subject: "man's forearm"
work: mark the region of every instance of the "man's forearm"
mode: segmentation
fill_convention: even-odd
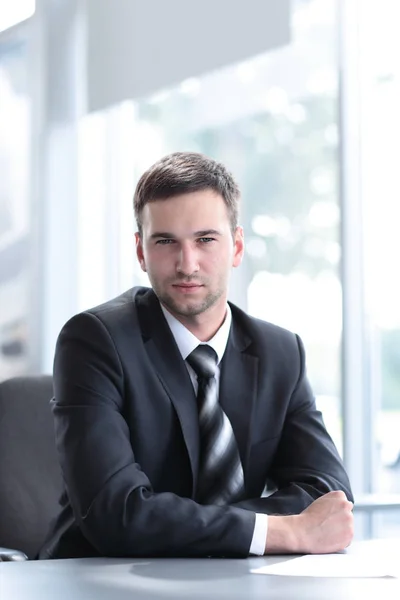
[[[285,515],[298,514],[308,507],[312,502],[323,494],[310,486],[310,490],[304,488],[298,485],[294,484],[278,490],[269,496],[247,499],[234,504],[233,506],[249,510],[253,512],[271,515]]]

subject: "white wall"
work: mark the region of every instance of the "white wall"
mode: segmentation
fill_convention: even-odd
[[[187,0],[86,0],[88,36],[87,59],[88,87],[88,111],[97,110],[129,98],[138,98],[186,79],[251,57],[289,42],[290,0],[203,0],[199,2]]]

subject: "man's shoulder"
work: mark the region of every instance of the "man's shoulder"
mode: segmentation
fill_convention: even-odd
[[[129,289],[112,299],[97,305],[84,311],[86,313],[94,315],[102,320],[107,319],[111,319],[120,315],[137,310],[137,302],[145,299],[149,294],[153,294],[151,288],[138,286]]]
[[[132,328],[137,320],[137,309],[138,303],[145,302],[149,295],[154,295],[151,288],[141,287],[134,287],[105,302],[83,311],[75,315],[67,321],[63,329],[73,326],[77,327],[83,326],[89,322],[101,324],[110,330],[116,328],[120,329],[126,327]]]

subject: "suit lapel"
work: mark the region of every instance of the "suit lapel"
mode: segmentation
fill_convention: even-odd
[[[219,397],[220,404],[231,422],[244,469],[245,480],[250,447],[250,431],[253,411],[257,395],[258,365],[258,358],[245,351],[251,343],[250,338],[241,331],[233,316],[231,330],[226,350],[221,365],[221,375]]]
[[[162,313],[158,300],[153,291],[149,291],[137,300],[138,314],[147,353],[156,372],[176,411],[182,430],[190,461],[192,473],[192,490],[193,496],[196,488],[199,457],[199,438],[198,415],[195,394],[186,365],[180,353],[170,329]]]

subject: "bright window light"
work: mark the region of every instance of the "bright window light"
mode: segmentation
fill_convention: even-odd
[[[35,0],[7,0],[0,5],[0,32],[5,30],[30,17],[35,13]]]

